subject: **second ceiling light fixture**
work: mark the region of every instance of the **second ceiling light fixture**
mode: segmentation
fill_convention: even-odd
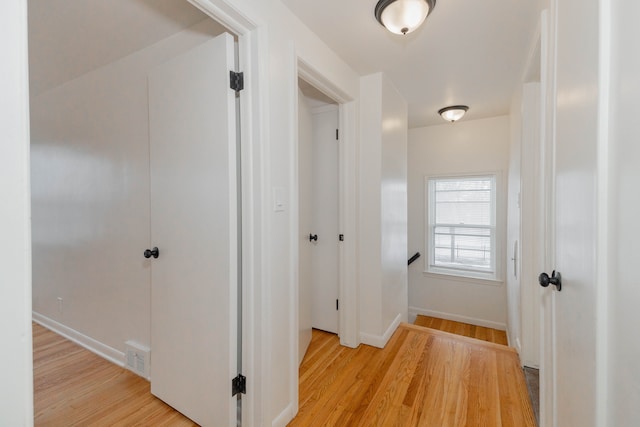
[[[405,35],[417,29],[431,12],[435,6],[437,0],[380,0],[376,5],[374,14],[377,20],[392,33]]]

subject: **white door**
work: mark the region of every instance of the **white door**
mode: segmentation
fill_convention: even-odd
[[[338,199],[339,184],[338,173],[338,140],[335,135],[338,127],[338,106],[329,106],[326,111],[314,112],[313,117],[312,170],[312,234],[318,238],[312,242],[312,323],[312,327],[337,334],[339,330],[339,313],[338,309],[339,281],[338,261],[339,257],[339,222]]]
[[[298,345],[299,365],[302,361],[312,338],[312,267],[312,244],[309,238],[310,233],[313,229],[312,224],[312,196],[313,192],[312,183],[313,157],[312,149],[313,133],[313,119],[306,99],[301,89],[299,89],[298,96],[298,193],[299,258],[298,281],[299,294],[298,317],[299,338]]]
[[[549,21],[549,68],[545,122],[547,141],[547,171],[550,179],[548,189],[547,272],[550,276],[553,269],[561,273],[562,291],[551,285],[543,290],[543,341],[541,389],[543,408],[542,426],[594,426],[597,422],[597,407],[601,402],[596,399],[598,370],[597,361],[596,321],[597,231],[598,192],[597,177],[598,128],[598,7],[584,7],[584,2],[576,0],[551,1]]]
[[[231,395],[231,381],[236,373],[237,339],[237,262],[235,93],[229,87],[229,70],[234,69],[233,39],[229,34],[223,34],[173,59],[151,71],[148,78],[149,94],[151,185],[151,245],[159,247],[159,258],[152,259],[151,324],[151,389],[152,393],[199,424],[206,426],[235,426],[235,399]]]

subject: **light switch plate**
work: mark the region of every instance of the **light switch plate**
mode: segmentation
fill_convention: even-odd
[[[281,187],[273,187],[273,208],[274,212],[281,212],[285,211],[286,204],[285,201],[286,195],[285,188]]]

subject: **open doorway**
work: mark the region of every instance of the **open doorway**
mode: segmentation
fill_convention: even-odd
[[[311,203],[303,201],[307,208],[307,212],[298,199],[302,193],[309,195],[309,191],[299,190],[299,185],[312,187],[312,177],[309,168],[299,162],[299,103],[308,103],[300,87],[300,83],[308,91],[313,91],[313,97],[317,98],[312,104],[325,112],[330,118],[325,142],[337,148],[337,155],[334,150],[330,155],[338,165],[332,179],[337,183],[326,187],[333,188],[337,185],[337,193],[333,195],[334,190],[329,191],[333,200],[337,199],[337,217],[338,231],[329,231],[328,243],[335,242],[338,274],[338,311],[334,300],[331,306],[333,313],[337,312],[338,335],[341,345],[354,348],[359,345],[358,316],[358,289],[356,269],[357,259],[357,160],[357,140],[356,136],[357,108],[354,99],[321,71],[308,63],[294,52],[292,74],[296,77],[291,88],[292,119],[291,134],[291,151],[294,155],[290,172],[291,179],[294,184],[290,195],[293,209],[292,222],[290,226],[291,248],[290,264],[293,272],[291,305],[295,310],[288,334],[293,345],[290,349],[290,361],[301,361],[311,336],[311,288],[306,296],[299,286],[300,274],[311,274],[311,258],[303,252],[314,249],[316,233],[320,242],[321,236],[319,232],[307,230],[312,225],[298,224],[306,218],[310,218]],[[289,368],[290,377],[289,390],[292,401],[296,406],[292,408],[293,413],[297,412],[299,379],[298,363],[292,363]],[[300,258],[307,256],[307,265],[300,265]],[[307,117],[310,130],[312,119],[310,113]],[[310,145],[309,152],[304,158],[310,158],[312,154]],[[338,140],[336,140],[336,129],[338,129]],[[302,173],[303,180],[298,179]],[[334,121],[337,116],[337,127]],[[300,298],[307,302],[301,303]]]
[[[338,106],[336,102],[302,79],[298,79],[298,178],[299,270],[299,362],[301,362],[310,340],[312,327],[339,335],[339,247],[340,243],[339,210],[339,127]]]
[[[513,118],[511,156],[509,172],[508,241],[507,281],[509,305],[509,336],[512,344],[518,351],[523,368],[536,419],[539,420],[540,396],[540,379],[539,374],[541,350],[540,345],[540,321],[541,296],[537,276],[544,267],[544,189],[542,113],[543,109],[542,74],[541,58],[543,45],[542,41],[541,20],[536,37],[533,40],[518,95],[514,100],[512,111]]]
[[[218,38],[227,29],[187,2],[142,0],[78,5],[67,2],[30,1],[31,87],[33,236],[33,297],[34,319],[121,366],[129,361],[127,343],[137,348],[135,365],[147,366],[151,358],[144,359],[145,350],[157,351],[154,340],[152,264],[158,253],[151,258],[142,257],[144,249],[160,245],[160,260],[171,258],[171,249],[154,240],[151,177],[150,134],[154,132],[151,123],[148,76],[152,70]],[[234,133],[232,147],[215,157],[225,160],[225,182],[208,177],[179,190],[180,194],[197,198],[209,193],[201,184],[209,182],[226,187],[229,197],[220,206],[226,210],[224,221],[230,233],[221,250],[228,255],[228,283],[233,282],[240,264],[235,249],[241,246],[234,226],[243,222],[238,211],[237,194],[230,190],[237,184],[235,126],[224,120]],[[234,286],[220,302],[231,309],[226,319],[230,330],[240,324],[232,304],[239,299]],[[228,87],[229,69],[224,68],[222,86],[231,92],[228,112],[236,112],[233,90]],[[191,177],[199,172],[189,163],[181,164],[177,156],[168,155],[176,169],[186,168]],[[224,42],[224,55],[233,67],[233,37],[227,36]],[[219,364],[235,371],[235,352],[229,352]],[[189,260],[206,257],[206,253],[194,246]],[[231,349],[239,339],[229,332],[229,343],[218,347]],[[186,140],[180,139],[171,146],[187,151]],[[175,229],[194,226],[188,220],[171,225]],[[184,200],[174,200],[167,206],[186,207]],[[228,419],[235,424],[235,408],[228,408]],[[194,331],[193,324],[188,321],[183,330]],[[170,107],[160,117],[173,116]],[[156,80],[155,87],[170,87]],[[156,116],[155,123],[168,122]],[[225,380],[224,395],[230,394]],[[182,348],[185,356],[194,353]],[[157,378],[151,367],[151,379]]]

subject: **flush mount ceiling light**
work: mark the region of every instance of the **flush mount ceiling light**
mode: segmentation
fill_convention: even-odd
[[[444,119],[451,122],[454,122],[462,118],[465,114],[468,111],[469,107],[464,105],[458,105],[454,106],[451,106],[440,109],[437,113]]]
[[[375,11],[375,16],[378,21],[391,32],[397,34],[407,34],[413,31],[419,27],[434,8],[437,0],[381,0],[376,4]]]

